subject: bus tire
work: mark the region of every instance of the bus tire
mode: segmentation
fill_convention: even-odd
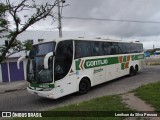
[[[77,93],[82,94],[84,94],[88,92],[91,86],[90,81],[88,79],[84,78],[80,81],[79,88],[79,92]]]
[[[135,72],[136,74],[139,70],[139,68],[137,64],[135,67]]]
[[[130,77],[135,75],[135,71],[133,67],[134,66],[130,67],[129,74]]]

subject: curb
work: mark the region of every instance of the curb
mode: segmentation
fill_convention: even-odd
[[[20,89],[15,89],[3,90],[1,91],[0,89],[0,93],[4,93],[17,91],[24,90],[28,88],[18,88]]]

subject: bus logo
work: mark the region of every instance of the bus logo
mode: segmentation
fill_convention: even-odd
[[[95,67],[103,66],[108,64],[108,59],[106,58],[102,58],[98,59],[92,59],[84,60],[80,59],[76,61],[76,70],[81,70]]]

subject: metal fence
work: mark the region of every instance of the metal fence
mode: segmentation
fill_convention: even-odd
[[[160,57],[147,57],[149,58],[145,58],[145,61],[146,65],[160,65]]]

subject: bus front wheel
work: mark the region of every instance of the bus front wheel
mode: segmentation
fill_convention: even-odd
[[[79,88],[79,94],[84,94],[88,92],[91,86],[90,81],[88,79],[84,78],[80,81]]]

